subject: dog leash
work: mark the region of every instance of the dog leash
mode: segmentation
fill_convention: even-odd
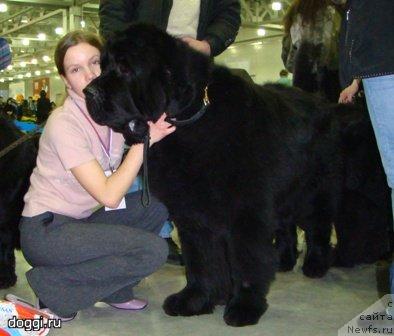
[[[146,135],[144,139],[143,156],[143,170],[142,187],[142,191],[141,202],[143,206],[144,207],[148,207],[150,203],[149,179],[148,176],[148,153],[150,137],[149,135]]]
[[[34,137],[39,133],[39,129],[43,127],[44,126],[46,122],[43,123],[37,126],[36,130],[33,132],[25,135],[13,142],[0,151],[0,159],[17,147],[21,144],[29,140]]]

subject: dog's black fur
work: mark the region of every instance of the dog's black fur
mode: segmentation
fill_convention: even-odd
[[[147,131],[146,120],[156,120],[165,110],[170,118],[186,119],[200,109],[206,85],[211,104],[204,115],[193,125],[182,127],[149,150],[149,173],[151,189],[167,206],[179,232],[186,269],[187,285],[183,290],[168,297],[163,306],[167,314],[185,316],[211,313],[217,304],[226,304],[224,318],[227,324],[234,326],[255,324],[267,308],[266,296],[280,260],[283,269],[292,267],[295,245],[290,243],[297,224],[305,230],[308,247],[303,267],[304,274],[313,277],[324,276],[330,264],[330,244],[331,223],[337,221],[346,184],[348,145],[344,143],[348,129],[363,123],[366,117],[356,108],[329,104],[319,98],[296,89],[275,85],[255,85],[235,76],[226,68],[213,65],[211,61],[165,33],[147,25],[134,25],[107,43],[101,59],[102,75],[94,80],[85,90],[88,108],[94,120],[124,134],[129,144],[143,141]],[[131,120],[135,126],[131,132],[128,125]]]
[[[14,285],[16,282],[14,249],[20,247],[18,226],[23,206],[23,197],[28,188],[30,175],[35,165],[37,152],[34,140],[28,140],[9,152],[4,156],[0,158],[0,171],[1,175],[0,182],[0,288],[7,288]],[[23,135],[10,121],[0,117],[0,150],[5,148]]]

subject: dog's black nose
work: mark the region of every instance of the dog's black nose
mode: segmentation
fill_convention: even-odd
[[[85,95],[86,96],[90,96],[97,97],[99,93],[97,88],[94,86],[90,84],[88,86],[87,85],[83,91]]]

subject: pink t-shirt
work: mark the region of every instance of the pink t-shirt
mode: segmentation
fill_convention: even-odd
[[[104,144],[108,149],[110,140],[110,129],[105,126],[100,126],[93,121],[87,111],[85,101],[69,89],[69,95],[62,106],[53,111],[48,120],[40,138],[37,162],[30,179],[31,186],[24,198],[25,204],[22,215],[28,217],[34,216],[49,211],[75,218],[87,218],[99,204],[79,183],[71,173],[70,169],[96,159],[104,170],[109,170],[109,159],[106,155],[98,136],[99,135]],[[112,142],[110,154],[112,168],[118,168],[122,158],[124,145],[123,134],[112,132]],[[94,131],[94,127],[98,134]]]

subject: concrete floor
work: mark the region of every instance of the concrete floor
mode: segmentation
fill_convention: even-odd
[[[79,313],[76,319],[63,325],[61,329],[51,330],[50,335],[79,336],[127,336],[185,336],[189,335],[198,336],[240,335],[245,336],[278,336],[287,335],[298,336],[337,335],[338,329],[372,304],[380,297],[376,277],[385,266],[383,262],[373,265],[364,265],[351,269],[332,268],[324,278],[318,280],[306,278],[301,271],[300,261],[292,272],[278,274],[268,296],[269,309],[261,319],[258,325],[239,328],[228,327],[222,319],[224,307],[217,307],[213,314],[193,317],[171,317],[164,314],[161,305],[166,296],[182,289],[185,283],[183,267],[166,264],[156,273],[142,281],[135,291],[137,296],[149,299],[149,307],[139,312],[120,311],[104,305],[92,307]],[[17,269],[18,281],[16,286],[9,289],[0,291],[0,298],[9,292],[29,300],[33,300],[33,294],[26,282],[24,273],[30,268],[19,251],[17,257]]]

